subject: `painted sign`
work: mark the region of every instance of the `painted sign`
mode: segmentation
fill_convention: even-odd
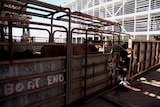
[[[44,79],[40,78],[34,78],[32,79],[28,81],[27,80],[27,85],[25,82],[25,84],[20,82],[16,83],[14,81],[11,83],[12,82],[8,83],[5,83],[4,86],[4,96],[13,95],[11,94],[17,93],[24,92],[24,90],[30,90],[40,88],[40,82],[43,81],[44,81]],[[46,83],[47,86],[62,82],[64,82],[64,78],[63,74],[58,74],[54,75],[48,75],[45,80],[46,81],[47,81],[47,85]]]

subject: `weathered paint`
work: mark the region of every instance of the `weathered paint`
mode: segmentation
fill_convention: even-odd
[[[27,106],[31,106],[36,104],[37,106],[42,105],[46,103],[46,102],[42,100],[45,100],[49,102],[47,103],[52,102],[54,103],[54,101],[49,99],[53,98],[51,99],[57,98],[61,101],[64,101],[62,102],[57,103],[56,104],[57,100],[55,100],[55,105],[63,106],[65,102],[64,103],[65,91],[65,71],[66,73],[65,66],[65,58],[64,57],[60,58],[50,58],[31,60],[26,61],[26,62],[22,60],[20,61],[16,60],[14,64],[0,64],[0,71],[3,75],[0,76],[1,80],[0,81],[0,106],[6,107],[17,106],[22,107]],[[49,104],[46,105],[50,106]]]
[[[28,90],[26,91],[34,89],[38,88],[36,89],[40,88],[40,82],[43,81],[41,78],[34,78],[31,80],[26,82],[28,83],[24,84],[19,82],[20,83],[16,83],[13,81],[9,83],[5,83],[4,86],[4,95],[6,96],[11,95],[15,93],[19,93],[25,91],[23,90]],[[45,78],[48,78],[46,79],[47,83],[48,86],[54,84],[62,82],[64,82],[64,76],[61,74],[57,74],[53,75],[49,75]],[[25,89],[26,88],[28,89]]]
[[[133,56],[130,60],[129,73],[127,75],[128,79],[132,79],[136,76],[156,66],[160,64],[159,62],[160,60],[160,42],[158,41],[133,41],[132,46],[133,54],[132,52]]]
[[[65,57],[35,58],[36,59],[20,60],[14,61],[14,63],[10,64],[6,62],[0,62],[0,70],[1,74],[0,79],[0,106],[6,107],[17,106],[21,107],[28,106],[52,106],[54,105],[58,107],[65,105],[66,89],[65,90],[66,84],[66,57]],[[87,84],[86,91],[88,96],[111,85],[117,83],[118,71],[116,71],[116,67],[118,66],[117,61],[118,61],[117,57],[118,53],[114,53],[114,61],[112,67],[108,65],[109,59],[112,60],[111,54],[99,54],[93,54],[88,55],[87,72],[87,78],[86,80]],[[132,51],[133,58],[131,56],[129,69],[127,75],[127,79],[132,79],[136,76],[159,64],[160,60],[160,55],[159,48],[160,43],[155,41],[151,42],[145,41],[133,41],[132,46],[133,53]],[[85,59],[83,55],[72,56],[72,61],[71,84],[71,88],[69,89],[71,92],[71,103],[80,99],[84,98],[84,85]]]

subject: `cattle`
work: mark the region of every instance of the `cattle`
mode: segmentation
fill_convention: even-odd
[[[33,57],[33,54],[31,50],[27,49],[22,52],[14,52],[14,59],[28,59]]]
[[[13,54],[12,54],[7,50],[0,50],[0,57],[1,55],[0,59],[1,61],[6,60],[20,59],[24,59],[33,58],[33,54],[31,50],[25,49],[27,50],[25,50],[22,52],[13,52]]]
[[[8,51],[6,50],[0,50],[0,61],[5,60],[9,60],[9,56],[10,56]]]
[[[41,57],[52,57],[61,56],[65,56],[66,54],[66,45],[61,45],[63,44],[59,45],[58,44],[54,45],[44,45],[41,50]]]
[[[66,56],[66,45],[61,45],[63,44],[57,45],[58,44],[54,45],[44,45],[41,50],[41,56],[44,57],[49,57],[62,56]],[[74,44],[73,46],[73,50],[72,54],[75,55],[85,55],[85,52],[86,48],[85,44]],[[90,54],[98,53],[98,50],[95,45],[91,44],[89,45],[88,43],[87,47],[87,51],[89,55]]]
[[[73,45],[73,55],[85,55],[85,52],[86,48],[85,44],[79,44],[77,45]],[[87,46],[87,54],[93,54],[98,53],[98,48],[95,46],[97,45],[89,44]]]

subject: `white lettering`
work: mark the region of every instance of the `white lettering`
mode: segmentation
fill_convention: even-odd
[[[27,85],[28,85],[28,89],[35,89],[35,85],[33,81],[29,81]]]
[[[6,83],[8,84],[4,84],[4,92],[5,96],[13,94],[14,90],[14,85],[10,83]]]
[[[59,77],[58,75],[54,75],[53,78],[53,83],[58,83]]]
[[[48,85],[51,85],[52,83],[52,76],[47,76]]]
[[[64,77],[61,73],[59,76],[59,82],[63,82],[64,81]]]
[[[62,74],[58,74],[56,75],[50,76],[52,75],[47,76],[48,85],[51,85],[57,83],[65,81],[64,80],[64,76]]]
[[[21,83],[17,83],[15,87],[16,92],[20,92],[24,90],[24,85]]]
[[[29,81],[28,84],[28,89],[32,89],[39,88],[39,82],[40,78],[34,78],[36,79],[32,79],[32,81]]]
[[[40,78],[34,78],[36,79],[31,80],[35,82],[36,89],[37,88],[39,88],[39,82]]]
[[[27,85],[28,86],[25,86],[26,84],[18,83],[12,84],[14,83],[8,83],[4,84],[4,95],[6,96],[14,94],[16,92],[20,92],[24,91],[25,87],[28,89],[27,90],[38,88],[40,88],[39,84],[39,80],[40,82],[41,78],[33,78],[32,80],[27,82]],[[65,81],[64,80],[64,78],[63,74],[57,74],[55,75],[48,75],[47,78],[47,84],[49,85],[55,84],[61,82]],[[42,84],[45,85],[46,85],[46,84]]]

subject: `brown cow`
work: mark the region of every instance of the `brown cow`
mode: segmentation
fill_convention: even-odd
[[[61,56],[65,56],[66,54],[66,46],[64,45],[44,45],[41,50],[41,56],[44,57],[50,57]]]
[[[73,45],[73,55],[84,55],[85,53],[86,48],[85,44],[80,44],[76,45],[77,44]],[[98,53],[98,49],[100,48],[97,48],[97,45],[89,44],[88,43],[87,48],[88,54],[91,54]]]
[[[41,50],[41,53],[42,57],[50,57],[61,56],[65,56],[66,54],[66,45],[61,45],[63,44],[59,45],[55,44],[57,45],[44,45]],[[74,44],[73,47],[73,55],[85,55],[85,44]],[[88,54],[91,54],[98,53],[98,49],[94,46],[96,45],[90,45],[92,44],[88,45],[87,46]]]

